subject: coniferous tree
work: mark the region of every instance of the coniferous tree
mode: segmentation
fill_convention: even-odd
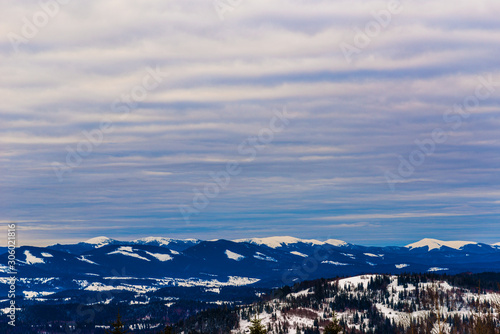
[[[250,334],[266,334],[266,332],[265,327],[261,324],[261,320],[257,318],[255,318],[251,321],[252,323],[252,324],[250,328]]]
[[[341,333],[343,328],[342,327],[339,323],[338,318],[337,320],[336,315],[334,311],[332,318],[332,322],[329,323],[325,328],[324,334],[337,334]]]
[[[119,312],[118,313],[116,322],[112,323],[112,331],[107,331],[108,334],[124,334],[128,333],[124,330],[124,325],[121,320],[121,316]]]

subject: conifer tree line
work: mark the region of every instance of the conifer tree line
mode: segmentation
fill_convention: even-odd
[[[500,274],[464,274],[451,276],[426,273],[422,274],[380,275],[364,275],[365,283],[358,283],[359,279],[349,279],[350,284],[340,283],[339,279],[322,279],[297,283],[293,286],[285,286],[261,297],[257,303],[243,305],[225,304],[218,306],[197,301],[181,300],[171,307],[159,308],[157,302],[142,305],[149,313],[139,313],[137,308],[124,301],[101,308],[104,312],[96,313],[100,318],[94,323],[80,322],[69,333],[92,334],[119,334],[123,333],[166,334],[228,333],[239,334],[257,333],[276,334],[294,333],[303,334],[357,333],[420,334],[500,334]],[[22,333],[59,333],[68,332],[63,325],[57,327],[57,323],[38,323],[24,324],[20,322],[17,329]],[[45,313],[56,312],[56,308],[44,306],[37,308]],[[189,313],[188,318],[172,317],[175,311],[180,315]],[[69,313],[62,304],[60,312]],[[182,305],[187,305],[191,308],[186,312]],[[308,321],[296,321],[304,318]]]
[[[402,274],[391,284],[391,275],[379,275],[371,277],[366,287],[361,284],[357,286],[349,285],[341,289],[335,281],[322,279],[298,284],[293,287],[284,287],[274,295],[282,296],[279,301],[267,300],[250,306],[231,309],[219,309],[203,312],[174,326],[176,333],[256,333],[283,334],[292,332],[303,334],[359,333],[430,334],[500,334],[500,296],[492,300],[474,298],[463,289],[450,287],[442,282],[443,276],[439,277],[441,282],[434,281],[437,276],[433,274]],[[291,321],[295,315],[313,320],[312,326],[297,324]],[[399,317],[394,317],[380,312],[375,304],[389,307]],[[251,322],[251,326],[246,330],[239,328],[241,321]],[[302,291],[308,288],[309,294],[294,295],[293,291]],[[472,292],[489,292],[478,285]],[[267,324],[262,321],[263,315],[268,319]],[[211,319],[219,319],[216,325]],[[457,312],[467,308],[468,312]]]

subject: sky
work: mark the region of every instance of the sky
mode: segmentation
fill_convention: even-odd
[[[101,235],[123,240],[152,236],[177,238],[228,239],[285,235],[323,240],[333,238],[364,245],[404,245],[425,238],[493,243],[500,242],[500,72],[498,57],[500,50],[500,4],[497,0],[389,1],[220,0],[200,1],[54,0],[21,2],[12,0],[0,2],[0,131],[0,223],[5,234],[9,223],[16,223],[18,243],[33,245],[76,242]]]

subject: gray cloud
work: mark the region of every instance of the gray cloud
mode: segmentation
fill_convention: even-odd
[[[101,234],[119,238],[152,235],[209,238],[262,236],[290,234],[314,238],[325,236],[369,244],[403,244],[425,237],[498,242],[498,170],[499,88],[471,112],[456,130],[442,118],[446,111],[475,93],[479,75],[500,81],[497,58],[500,45],[497,15],[500,4],[492,0],[469,2],[402,1],[402,12],[392,18],[391,23],[348,64],[339,46],[342,42],[352,43],[356,27],[362,29],[373,17],[372,12],[387,9],[386,1],[349,2],[345,1],[244,1],[221,21],[210,1],[153,1],[134,3],[108,0],[66,4],[33,38],[14,52],[8,38],[0,40],[0,168],[0,220],[19,221],[24,243],[46,244],[58,240],[77,240]],[[195,190],[213,182],[208,173],[222,171],[227,161],[239,161],[243,171],[187,225],[177,207],[191,204]],[[448,132],[449,138],[391,192],[383,173],[397,171],[400,161],[418,148],[414,141],[429,138],[436,127]],[[113,123],[113,131],[104,135],[102,143],[60,182],[51,167],[54,161],[64,164],[68,147],[75,149],[85,137],[82,132],[95,130],[105,118]],[[285,106],[295,117],[252,161],[238,152],[238,146],[267,126],[275,110]],[[169,74],[126,118],[112,104],[141,83],[148,66]],[[0,24],[0,35],[21,34],[24,20],[41,10],[36,3],[30,5],[5,2],[0,7],[6,18]]]

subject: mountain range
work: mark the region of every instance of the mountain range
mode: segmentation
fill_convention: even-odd
[[[258,290],[293,284],[300,281],[324,277],[349,276],[371,273],[397,274],[404,272],[432,272],[452,274],[466,272],[500,271],[500,244],[490,245],[482,243],[462,241],[442,241],[434,239],[424,239],[406,246],[369,247],[351,244],[344,241],[332,239],[324,241],[300,239],[292,237],[278,237],[223,240],[174,239],[157,237],[151,237],[130,241],[121,241],[103,237],[99,237],[75,244],[57,244],[46,247],[23,246],[16,249],[16,257],[18,273],[18,294],[25,298],[42,302],[46,300],[72,300],[83,294],[103,291],[128,292],[139,294],[172,293],[176,296],[182,289],[193,288],[201,299],[219,299],[229,287],[244,287]],[[8,267],[0,265],[0,291],[7,293]],[[6,265],[8,253],[3,253],[1,263]]]

